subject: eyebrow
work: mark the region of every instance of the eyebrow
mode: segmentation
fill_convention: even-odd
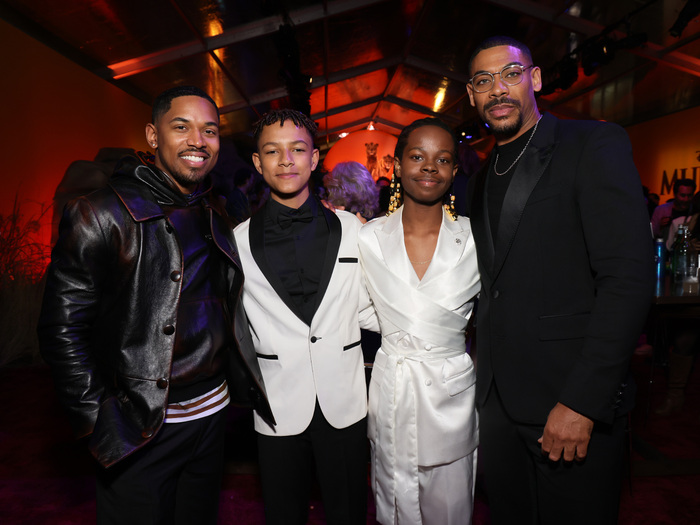
[[[513,61],[505,65],[498,71],[496,72],[500,72],[503,69],[510,66],[516,65],[525,66],[519,61]],[[474,77],[475,76],[482,73],[490,73],[489,71],[485,70],[479,70],[474,73]]]
[[[298,139],[300,140],[295,140],[288,142],[288,144],[295,145],[300,143],[308,147],[308,143],[304,140],[302,139]],[[280,142],[270,141],[268,141],[260,146],[261,149],[265,147],[270,145],[275,146],[281,143]]]
[[[183,117],[173,117],[175,118],[171,119],[170,123],[177,122],[190,123],[191,121],[190,120]],[[214,126],[218,128],[219,124],[217,122],[211,121],[207,121],[209,122],[205,122],[205,126]]]
[[[414,146],[407,149],[407,152],[411,152],[413,150],[417,150],[421,152],[425,152],[425,148],[423,148],[419,146]],[[437,151],[439,152],[437,153],[448,153],[454,157],[456,155],[455,154],[452,150],[448,149],[441,149]]]

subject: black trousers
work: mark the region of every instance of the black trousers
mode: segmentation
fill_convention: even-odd
[[[493,525],[593,525],[617,524],[624,454],[625,416],[617,418],[612,426],[595,425],[585,461],[579,462],[552,462],[542,454],[540,445],[537,441],[542,435],[544,427],[519,424],[511,419],[505,411],[496,387],[492,385],[491,391],[480,413],[480,459],[483,463],[484,481]]]
[[[317,404],[311,423],[305,431],[298,435],[290,436],[269,436],[258,434],[259,462],[266,520],[266,525],[302,525],[307,524],[310,492],[315,473],[319,482],[326,520],[329,525],[362,525],[366,524],[368,448],[366,434],[366,418],[344,429],[336,429],[327,422]]]
[[[195,421],[163,425],[157,435],[143,448],[108,469],[98,466],[97,479],[97,525],[138,524],[179,524],[183,525],[200,524],[216,525],[219,505],[219,496],[223,471],[224,435],[228,410],[224,409],[212,415]]]

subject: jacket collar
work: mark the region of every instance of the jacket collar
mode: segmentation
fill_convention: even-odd
[[[480,246],[484,247],[480,255],[483,271],[487,271],[494,280],[497,276],[505,260],[518,228],[526,203],[549,163],[557,145],[556,130],[559,120],[550,114],[545,113],[530,144],[516,167],[510,184],[505,194],[500,216],[497,236],[494,240],[489,224],[486,189],[486,181],[489,170],[485,168],[478,173],[475,188],[472,219],[475,237]]]
[[[222,216],[222,208],[221,203],[216,201],[212,202],[208,199],[212,186],[209,176],[192,195],[183,195],[168,176],[152,164],[147,164],[132,156],[127,156],[120,161],[108,183],[123,203],[134,220],[138,222],[164,216],[162,206],[188,206],[203,200],[206,205],[215,209],[218,214]]]
[[[388,216],[382,228],[376,230],[377,239],[384,259],[389,267],[406,282],[418,284],[418,278],[409,259],[405,248],[402,218],[404,208],[402,205],[397,211]],[[458,221],[452,221],[443,209],[441,229],[436,248],[427,270],[420,282],[422,285],[454,267],[462,256],[468,237],[468,232],[464,231],[462,227]]]

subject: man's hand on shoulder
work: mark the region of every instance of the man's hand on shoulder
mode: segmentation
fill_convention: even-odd
[[[542,437],[537,441],[541,444],[543,454],[548,456],[551,461],[557,461],[562,458],[566,461],[583,460],[587,454],[587,450],[594,424],[592,420],[559,403],[550,411]]]

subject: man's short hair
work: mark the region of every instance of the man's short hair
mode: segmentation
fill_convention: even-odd
[[[299,111],[291,109],[276,109],[270,111],[262,116],[253,126],[253,136],[257,150],[257,145],[264,128],[279,122],[280,128],[286,120],[292,121],[297,128],[305,128],[309,133],[312,139],[316,139],[317,125],[310,117]]]
[[[673,187],[673,191],[674,195],[677,194],[681,187],[684,186],[692,188],[693,194],[696,190],[696,183],[693,179],[684,178],[680,179],[677,179],[674,183]]]
[[[472,54],[469,60],[468,67],[468,74],[472,76],[472,65],[477,55],[484,50],[500,46],[510,46],[519,49],[532,64],[533,62],[532,55],[528,46],[521,42],[511,37],[499,35],[490,37],[481,42]]]
[[[156,97],[153,103],[152,110],[152,123],[156,124],[159,119],[170,110],[173,99],[185,96],[195,96],[208,100],[214,107],[217,114],[217,119],[220,118],[219,109],[215,101],[204,91],[194,86],[175,86],[164,91]]]

